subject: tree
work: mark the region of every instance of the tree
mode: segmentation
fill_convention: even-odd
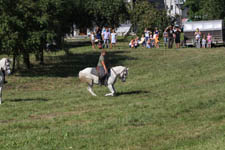
[[[43,52],[46,47],[46,43],[52,43],[54,40],[60,47],[62,44],[62,40],[65,34],[69,32],[73,23],[73,17],[74,1],[72,0],[63,1],[59,0],[38,0],[40,1],[32,0],[0,0],[0,34],[1,46],[2,52],[12,55],[14,60],[22,54],[24,63],[28,69],[30,66],[30,62],[29,55],[32,53],[36,53],[40,58],[41,63],[43,63]],[[15,60],[12,68],[14,69],[15,65]]]
[[[194,20],[208,20],[221,19],[225,19],[225,1],[223,0],[186,0],[185,6],[188,7],[189,11],[188,12],[189,19]]]
[[[91,15],[93,23],[101,27],[105,26],[109,26],[113,28],[118,27],[120,23],[127,19],[128,14],[126,5],[124,1],[124,0],[89,0],[86,2],[86,6],[90,15]]]
[[[150,3],[146,0],[142,0],[136,2],[133,10],[130,11],[130,18],[133,25],[137,26],[137,32],[140,36],[146,27],[147,28],[153,29],[157,26],[160,30],[164,30],[166,26],[170,23],[170,18],[167,16],[166,11],[157,9],[152,3]]]

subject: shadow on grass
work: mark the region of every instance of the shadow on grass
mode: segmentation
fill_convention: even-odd
[[[20,70],[19,72],[19,76],[34,77],[41,77],[39,76],[48,77],[74,77],[78,75],[79,71],[87,67],[96,67],[99,58],[100,52],[101,51],[89,51],[91,52],[81,53],[70,53],[69,55],[57,56],[45,56],[46,64],[44,65],[35,65],[29,70]],[[135,58],[124,55],[125,53],[129,53],[126,51],[111,51],[107,52],[107,59],[109,63],[108,66],[111,67],[119,65],[123,65],[123,61],[126,60],[134,60]]]
[[[123,92],[119,92],[115,95],[117,96],[126,95],[134,95],[145,94],[152,93],[149,91],[144,91],[138,90],[136,91]]]
[[[23,99],[19,98],[17,99],[7,99],[7,101],[14,102],[22,102],[35,101],[48,101],[48,99],[42,98],[29,98]]]

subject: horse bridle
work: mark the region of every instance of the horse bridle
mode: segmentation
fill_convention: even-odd
[[[110,69],[114,72],[114,73],[117,77],[117,74],[113,68]]]
[[[111,69],[117,77],[117,75],[118,75],[112,67]],[[120,75],[119,77],[123,82],[123,79]],[[124,72],[125,68],[124,70],[120,73]]]

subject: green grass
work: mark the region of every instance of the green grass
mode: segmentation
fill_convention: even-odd
[[[98,150],[197,150],[223,150],[225,146],[225,49],[222,47],[218,48],[206,49],[185,48],[177,50],[173,49],[146,49],[142,48],[134,49],[129,49],[126,42],[120,42],[117,48],[112,50],[108,50],[108,54],[111,66],[122,65],[129,67],[129,76],[126,83],[119,81],[115,84],[118,94],[116,97],[103,97],[109,90],[104,87],[95,86],[94,90],[99,97],[92,97],[86,89],[86,85],[79,82],[77,75],[80,70],[86,67],[95,66],[98,60],[99,50],[92,50],[90,46],[76,47],[71,47],[69,56],[63,51],[55,53],[46,53],[45,61],[47,65],[39,66],[33,61],[33,69],[29,70],[22,70],[11,76],[7,77],[8,83],[5,85],[3,93],[3,103],[0,107],[0,149],[5,150],[13,149],[26,150],[67,150],[71,149]]]

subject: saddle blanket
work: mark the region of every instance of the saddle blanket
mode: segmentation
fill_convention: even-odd
[[[92,74],[96,76],[99,76],[98,73],[97,69],[95,68],[94,67],[91,71],[91,75]]]
[[[91,73],[92,74],[96,76],[99,76],[100,73],[98,72],[96,68],[92,68]],[[109,71],[112,69],[108,69],[108,74],[109,76],[111,72]]]

